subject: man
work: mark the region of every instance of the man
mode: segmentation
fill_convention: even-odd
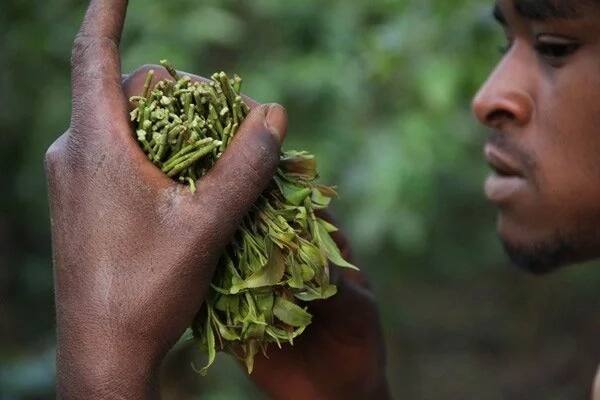
[[[600,121],[600,40],[600,2],[595,0],[503,0],[495,5],[494,16],[504,29],[508,43],[501,61],[473,101],[473,110],[479,121],[491,128],[492,133],[485,148],[486,159],[495,172],[486,179],[485,194],[500,209],[497,228],[507,253],[515,264],[533,273],[544,273],[566,264],[600,257],[600,169],[600,136],[597,131]],[[591,396],[596,400],[600,399],[600,370]]]
[[[73,48],[73,102],[70,129],[49,148],[46,161],[51,206],[57,314],[57,390],[60,398],[159,398],[157,372],[166,353],[184,331],[203,301],[218,257],[242,217],[272,177],[287,124],[284,110],[279,105],[260,105],[246,98],[253,109],[219,163],[203,178],[195,195],[181,188],[148,163],[133,138],[127,115],[127,96],[141,91],[146,67],[121,81],[118,47],[127,4],[126,0],[92,0]],[[498,230],[508,252],[518,265],[535,272],[545,272],[561,264],[600,256],[600,205],[600,157],[600,137],[593,129],[600,124],[600,87],[600,4],[592,0],[569,1],[499,0],[495,14],[506,30],[509,45],[502,61],[473,102],[476,117],[494,130],[484,153],[495,172],[486,182],[486,194],[499,208]],[[259,358],[251,378],[272,399],[389,399],[381,334],[376,308],[362,275],[345,271],[336,277],[339,293],[331,299],[310,306],[315,321],[295,346],[272,352],[269,359]],[[339,245],[347,251],[343,237],[337,237]]]

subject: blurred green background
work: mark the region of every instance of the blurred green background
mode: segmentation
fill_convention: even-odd
[[[487,133],[474,122],[469,109],[470,99],[500,57],[497,48],[503,41],[501,30],[491,22],[491,0],[348,1],[212,0],[131,1],[122,48],[124,72],[167,57],[181,69],[207,76],[217,69],[240,74],[245,80],[244,92],[263,102],[278,101],[287,107],[291,124],[286,146],[316,153],[324,181],[337,184],[342,197],[333,205],[342,225],[352,239],[359,264],[371,277],[382,313],[389,358],[388,377],[396,399],[586,399],[600,354],[600,268],[588,265],[568,268],[551,276],[535,279],[508,266],[494,233],[494,210],[484,200],[481,188],[486,169],[480,150]],[[86,6],[86,1],[56,0],[42,2],[3,0],[0,5],[0,139],[0,305],[0,399],[53,399],[54,355],[54,320],[48,213],[42,161],[46,147],[68,126],[70,102],[69,73],[70,47]],[[197,355],[185,347],[173,352],[164,370],[164,394],[170,399],[263,399],[229,357],[222,356],[206,378],[195,375],[189,365]]]

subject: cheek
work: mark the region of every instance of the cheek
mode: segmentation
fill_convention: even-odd
[[[529,190],[525,191],[511,203],[501,207],[498,222],[499,232],[504,239],[516,243],[532,243],[548,241],[560,234],[573,236],[590,233],[597,234],[600,223],[600,75],[589,71],[600,71],[600,61],[593,65],[597,57],[588,56],[557,70],[536,70],[532,95],[535,106],[532,118],[524,129],[514,134],[514,140],[525,152],[532,156],[536,166],[530,169],[533,179]]]
[[[587,74],[580,74],[555,80],[540,99],[536,121],[535,137],[531,137],[531,148],[535,150],[539,194],[543,203],[547,203],[549,210],[553,210],[553,218],[581,216],[591,213],[600,213],[600,78],[580,78]]]

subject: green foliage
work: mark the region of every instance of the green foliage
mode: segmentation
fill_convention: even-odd
[[[387,340],[390,379],[396,398],[558,399],[585,398],[599,355],[596,315],[600,307],[597,291],[600,279],[597,268],[572,268],[545,279],[533,279],[508,269],[494,234],[494,211],[482,198],[481,182],[486,170],[480,152],[485,135],[470,115],[469,101],[499,57],[495,49],[502,43],[501,30],[491,23],[492,0],[376,0],[357,2],[338,0],[279,1],[206,0],[131,1],[122,49],[124,72],[166,56],[182,69],[202,75],[218,70],[239,73],[246,81],[244,92],[262,102],[278,101],[286,106],[291,124],[285,147],[305,149],[316,155],[323,181],[337,183],[343,196],[334,205],[338,220],[353,242],[358,265],[370,275],[380,307]],[[40,378],[40,361],[53,340],[53,313],[48,218],[42,164],[44,150],[65,129],[69,119],[69,49],[83,14],[85,3],[68,0],[35,3],[3,0],[0,15],[0,127],[2,131],[0,197],[0,398],[51,398],[51,362]],[[175,398],[193,398],[199,390],[208,398],[261,398],[233,364],[217,363],[209,381],[186,375],[190,359],[169,363],[164,388]],[[32,379],[14,380],[15,371],[28,376]],[[168,375],[176,365],[179,372]]]

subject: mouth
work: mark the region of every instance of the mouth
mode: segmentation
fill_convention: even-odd
[[[490,144],[487,144],[484,149],[485,158],[488,164],[498,176],[507,177],[519,177],[523,178],[523,172],[519,167],[517,162],[508,155],[499,150],[498,148]]]
[[[514,197],[520,192],[525,189],[527,183],[524,174],[517,161],[491,144],[487,144],[484,149],[485,159],[494,172],[488,176],[485,183],[485,193],[487,198],[494,203],[504,203]]]

